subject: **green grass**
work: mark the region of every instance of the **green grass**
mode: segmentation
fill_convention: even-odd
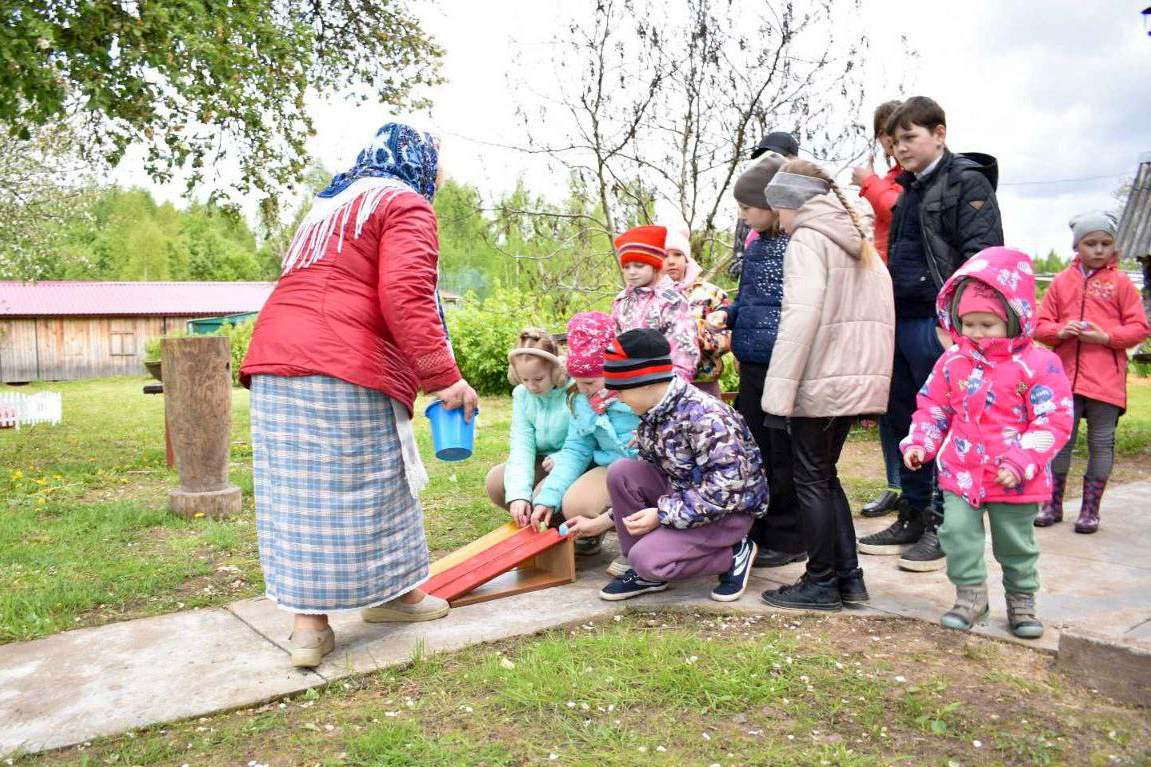
[[[177,475],[163,464],[163,397],[142,394],[142,377],[31,385],[20,391],[60,390],[64,400],[64,421],[59,425],[0,431],[0,596],[0,643],[36,638],[67,629],[199,606],[217,605],[262,592],[253,514],[247,391],[233,390],[232,480],[244,490],[243,513],[227,521],[185,520],[167,513],[167,492],[178,485]],[[432,459],[427,421],[419,414],[413,423],[432,481],[422,497],[431,550],[445,552],[475,539],[505,519],[503,513],[489,504],[482,486],[488,468],[506,458],[511,403],[509,398],[483,398],[475,455],[470,461],[448,464]],[[854,508],[885,487],[875,448],[875,431],[855,430],[845,451],[867,456],[844,469],[842,480]],[[1120,455],[1145,459],[1151,436],[1151,385],[1142,382],[1131,385],[1129,413],[1120,422],[1118,444]],[[1076,460],[1076,470],[1083,468],[1082,449]]]
[[[1028,650],[909,621],[770,616],[690,616],[662,613],[634,613],[625,617],[415,660],[412,665],[339,682],[260,707],[146,729],[72,749],[13,760],[16,766],[121,764],[126,765],[356,765],[364,767],[479,765],[769,765],[1144,764],[1151,744],[1151,723],[1144,712],[1116,705],[1062,681],[1049,658]],[[1027,689],[983,679],[988,660],[1004,673],[1028,680]],[[976,646],[979,660],[964,658],[965,646]]]
[[[65,415],[60,425],[0,431],[0,593],[0,642],[30,639],[76,627],[206,605],[216,605],[263,592],[255,542],[247,390],[233,390],[233,432],[231,480],[244,490],[243,513],[228,521],[185,520],[167,513],[167,492],[178,485],[178,475],[164,464],[163,397],[142,394],[143,377],[35,384],[19,391],[61,391]],[[510,422],[510,400],[484,399],[476,455],[471,461],[453,464],[427,460],[431,481],[423,496],[429,540],[432,550],[451,550],[482,535],[503,519],[498,509],[492,508],[482,490],[487,468],[503,459]],[[426,418],[414,419],[423,455],[432,455]]]

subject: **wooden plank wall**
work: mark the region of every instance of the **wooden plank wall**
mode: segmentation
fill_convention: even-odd
[[[184,326],[185,319],[181,318],[151,317],[114,318],[104,317],[46,318],[0,320],[0,382],[23,382],[35,380],[69,380],[86,378],[145,374],[142,364],[146,339]],[[132,333],[135,354],[113,355],[113,333]]]

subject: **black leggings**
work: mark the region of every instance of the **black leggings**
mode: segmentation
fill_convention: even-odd
[[[848,501],[837,474],[837,462],[854,420],[851,416],[823,418],[791,417],[789,424],[793,453],[793,468],[799,523],[808,553],[807,572],[811,578],[822,581],[834,576],[848,576],[858,567],[854,525]]]
[[[765,426],[761,402],[767,367],[750,363],[741,363],[739,391],[736,403],[737,409],[746,422],[760,451],[770,494],[768,515],[755,521],[750,536],[760,547],[793,554],[803,552],[806,548],[798,526],[795,490],[792,474],[792,448],[788,433],[780,429],[771,429]]]

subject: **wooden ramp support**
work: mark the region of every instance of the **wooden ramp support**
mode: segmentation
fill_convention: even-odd
[[[573,582],[575,577],[574,544],[572,538],[553,528],[543,532],[531,528],[519,528],[513,523],[508,523],[432,564],[430,570],[432,577],[422,588],[426,592],[447,600],[454,608]]]

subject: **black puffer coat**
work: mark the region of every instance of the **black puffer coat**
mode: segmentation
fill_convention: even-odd
[[[943,159],[927,179],[920,181],[910,172],[906,171],[897,177],[897,182],[907,190],[911,184],[921,185],[919,217],[922,241],[928,271],[938,292],[947,279],[963,262],[984,248],[1004,245],[1001,217],[995,194],[998,177],[997,160],[990,155],[975,153],[954,154],[945,149]],[[901,217],[907,213],[902,206],[906,191],[895,204],[890,230],[889,253],[893,252],[895,238],[901,227]]]

